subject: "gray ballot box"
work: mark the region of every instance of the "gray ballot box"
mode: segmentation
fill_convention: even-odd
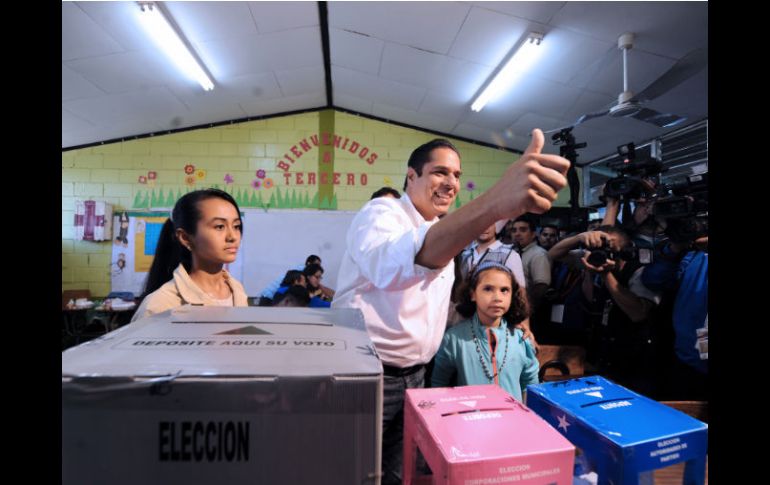
[[[382,367],[366,331],[361,311],[351,309],[183,307],[140,320],[62,353],[62,480],[64,484],[353,484],[380,484],[382,393]]]

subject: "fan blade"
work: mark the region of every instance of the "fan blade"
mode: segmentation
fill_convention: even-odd
[[[609,113],[609,109],[583,115],[578,118],[573,124],[554,129],[549,130],[544,132],[544,135],[561,131],[565,129],[572,128],[582,123],[591,119],[596,118],[607,115]]]
[[[607,115],[610,111],[610,109],[600,111],[583,115],[572,125],[576,126],[584,122],[589,120]]]
[[[704,47],[690,52],[677,62],[667,71],[655,81],[631,99],[630,102],[642,102],[652,100],[667,92],[699,72],[701,70],[706,67],[707,63],[708,52]]]
[[[686,117],[681,117],[674,114],[663,114],[648,108],[643,108],[631,117],[645,122],[650,123],[662,128],[666,128],[678,125],[687,119]]]

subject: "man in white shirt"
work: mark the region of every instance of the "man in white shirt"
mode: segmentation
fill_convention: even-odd
[[[368,332],[383,363],[384,373],[382,484],[400,483],[402,474],[403,403],[406,388],[423,387],[424,366],[434,356],[441,342],[446,322],[454,271],[453,257],[478,235],[497,220],[511,218],[527,212],[541,213],[547,211],[566,182],[567,160],[556,155],[541,154],[544,138],[541,130],[534,130],[532,142],[518,162],[510,166],[493,187],[451,214],[447,214],[460,188],[461,164],[458,150],[448,140],[434,140],[417,148],[409,158],[404,193],[401,199],[377,198],[367,203],[352,221],[346,239],[347,246],[340,269],[336,296],[332,306],[362,309]]]

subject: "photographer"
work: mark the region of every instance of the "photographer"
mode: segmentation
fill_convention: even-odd
[[[644,265],[654,262],[654,255],[665,241],[665,221],[653,215],[654,202],[663,188],[659,186],[659,177],[666,169],[658,156],[660,149],[658,144],[649,144],[637,149],[632,142],[616,148],[623,160],[607,165],[619,174],[606,182],[600,199],[606,204],[606,213],[603,221],[603,225],[615,225],[622,209],[622,227],[629,233],[638,253],[639,262]]]
[[[646,179],[642,181],[645,190],[637,198],[633,199],[634,207],[631,217],[624,217],[622,226],[630,235],[632,241],[638,252],[640,263],[644,265],[652,263],[655,259],[654,254],[662,249],[667,240],[665,233],[665,224],[653,216],[655,184],[652,180]],[[605,194],[606,210],[602,225],[608,225],[613,226],[617,224],[617,218],[621,208],[621,200]]]
[[[611,238],[608,233],[597,231],[587,231],[573,236],[565,237],[550,248],[547,254],[554,269],[552,277],[552,285],[547,295],[550,306],[548,325],[541,331],[543,341],[560,345],[577,345],[585,347],[589,344],[590,332],[587,302],[583,295],[581,288],[585,270],[582,260],[584,250],[575,248],[598,248]]]
[[[671,241],[654,263],[645,268],[642,278],[643,283],[654,290],[664,292],[664,302],[661,306],[662,311],[658,316],[660,327],[666,329],[659,354],[659,373],[662,379],[660,399],[673,400],[707,400],[708,354],[708,235],[702,235],[693,241]]]
[[[613,226],[601,226],[600,230],[583,233],[560,242],[548,254],[561,259],[569,248],[581,244],[587,249],[568,252],[571,258],[579,257],[585,270],[581,287],[591,334],[588,349],[588,360],[597,366],[598,372],[640,393],[650,395],[654,390],[654,353],[651,326],[649,318],[656,305],[660,303],[660,294],[645,287],[641,281],[644,268],[630,250],[629,235],[621,229]]]
[[[621,252],[625,240],[622,232],[611,227],[601,227],[609,232],[603,230],[589,231],[567,237],[555,244],[548,252],[549,259],[560,266],[561,270],[554,279],[553,289],[555,293],[552,298],[553,306],[551,313],[551,324],[561,324],[563,337],[569,337],[575,344],[587,344],[588,316],[588,301],[582,290],[586,269],[583,259],[586,255],[586,249],[594,251],[594,257],[600,256],[600,252],[610,251],[613,255]]]

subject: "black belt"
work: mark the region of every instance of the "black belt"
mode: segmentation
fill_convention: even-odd
[[[402,377],[414,374],[425,367],[425,364],[419,364],[409,367],[402,368],[390,366],[383,363],[384,375],[392,377]]]

